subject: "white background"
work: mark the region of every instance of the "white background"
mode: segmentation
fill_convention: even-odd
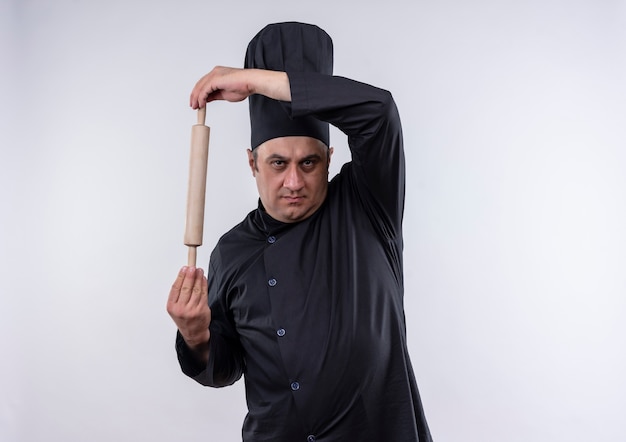
[[[335,41],[335,73],[389,89],[394,94],[403,120],[408,168],[405,232],[406,311],[410,351],[431,429],[437,442],[623,441],[626,436],[626,234],[626,2],[564,0],[502,1],[337,1],[155,1],[4,0],[0,12],[1,77],[0,160],[0,441],[238,441],[245,408],[243,384],[219,390],[203,388],[180,373],[173,348],[175,327],[164,310],[168,289],[187,254],[182,242],[190,133],[196,114],[188,108],[188,94],[196,81],[216,64],[242,66],[247,41],[267,23],[294,20],[319,24]],[[206,122],[212,127],[205,234],[198,258],[205,268],[215,240],[256,206],[256,187],[245,163],[249,137],[247,103],[211,105]],[[333,131],[335,172],[346,158],[344,137]]]

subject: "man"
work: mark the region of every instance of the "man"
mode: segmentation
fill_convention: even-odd
[[[249,97],[252,141],[248,161],[260,195],[259,207],[221,238],[211,255],[207,281],[201,269],[183,268],[172,286],[167,307],[178,328],[176,348],[183,372],[203,385],[218,387],[232,384],[244,374],[249,412],[242,427],[244,441],[382,441],[386,442],[431,441],[407,349],[403,302],[402,227],[405,177],[402,133],[396,106],[389,92],[345,78],[332,76],[332,39],[319,27],[298,23],[269,24],[254,37],[247,48],[245,69],[217,67],[198,81],[191,94],[191,107],[199,108],[214,100],[240,101]],[[327,172],[331,157],[328,122],[346,133],[353,158],[329,184]]]

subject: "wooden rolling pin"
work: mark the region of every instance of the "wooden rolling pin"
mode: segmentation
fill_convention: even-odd
[[[206,107],[198,109],[197,120],[197,124],[192,126],[190,161],[189,166],[189,176],[187,202],[186,221],[184,240],[184,244],[188,247],[188,265],[196,267],[197,251],[197,247],[202,245],[207,171],[210,128],[205,125],[206,111]]]

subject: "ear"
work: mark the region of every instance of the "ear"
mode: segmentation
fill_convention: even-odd
[[[331,161],[332,154],[334,153],[334,147],[330,146],[332,147],[329,147],[328,151],[327,166],[329,166]]]
[[[255,177],[256,170],[255,166],[255,162],[253,153],[251,149],[247,149],[248,160],[249,166],[252,172],[253,177]]]

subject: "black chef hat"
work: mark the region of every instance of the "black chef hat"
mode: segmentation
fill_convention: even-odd
[[[329,35],[317,26],[294,22],[268,24],[250,41],[246,53],[244,67],[290,72],[315,72],[332,76],[333,62],[333,44]],[[249,96],[249,106],[251,126],[251,146],[253,150],[267,140],[285,136],[309,136],[320,140],[329,146],[329,124],[308,116],[304,117],[290,118],[282,103],[258,94]]]

